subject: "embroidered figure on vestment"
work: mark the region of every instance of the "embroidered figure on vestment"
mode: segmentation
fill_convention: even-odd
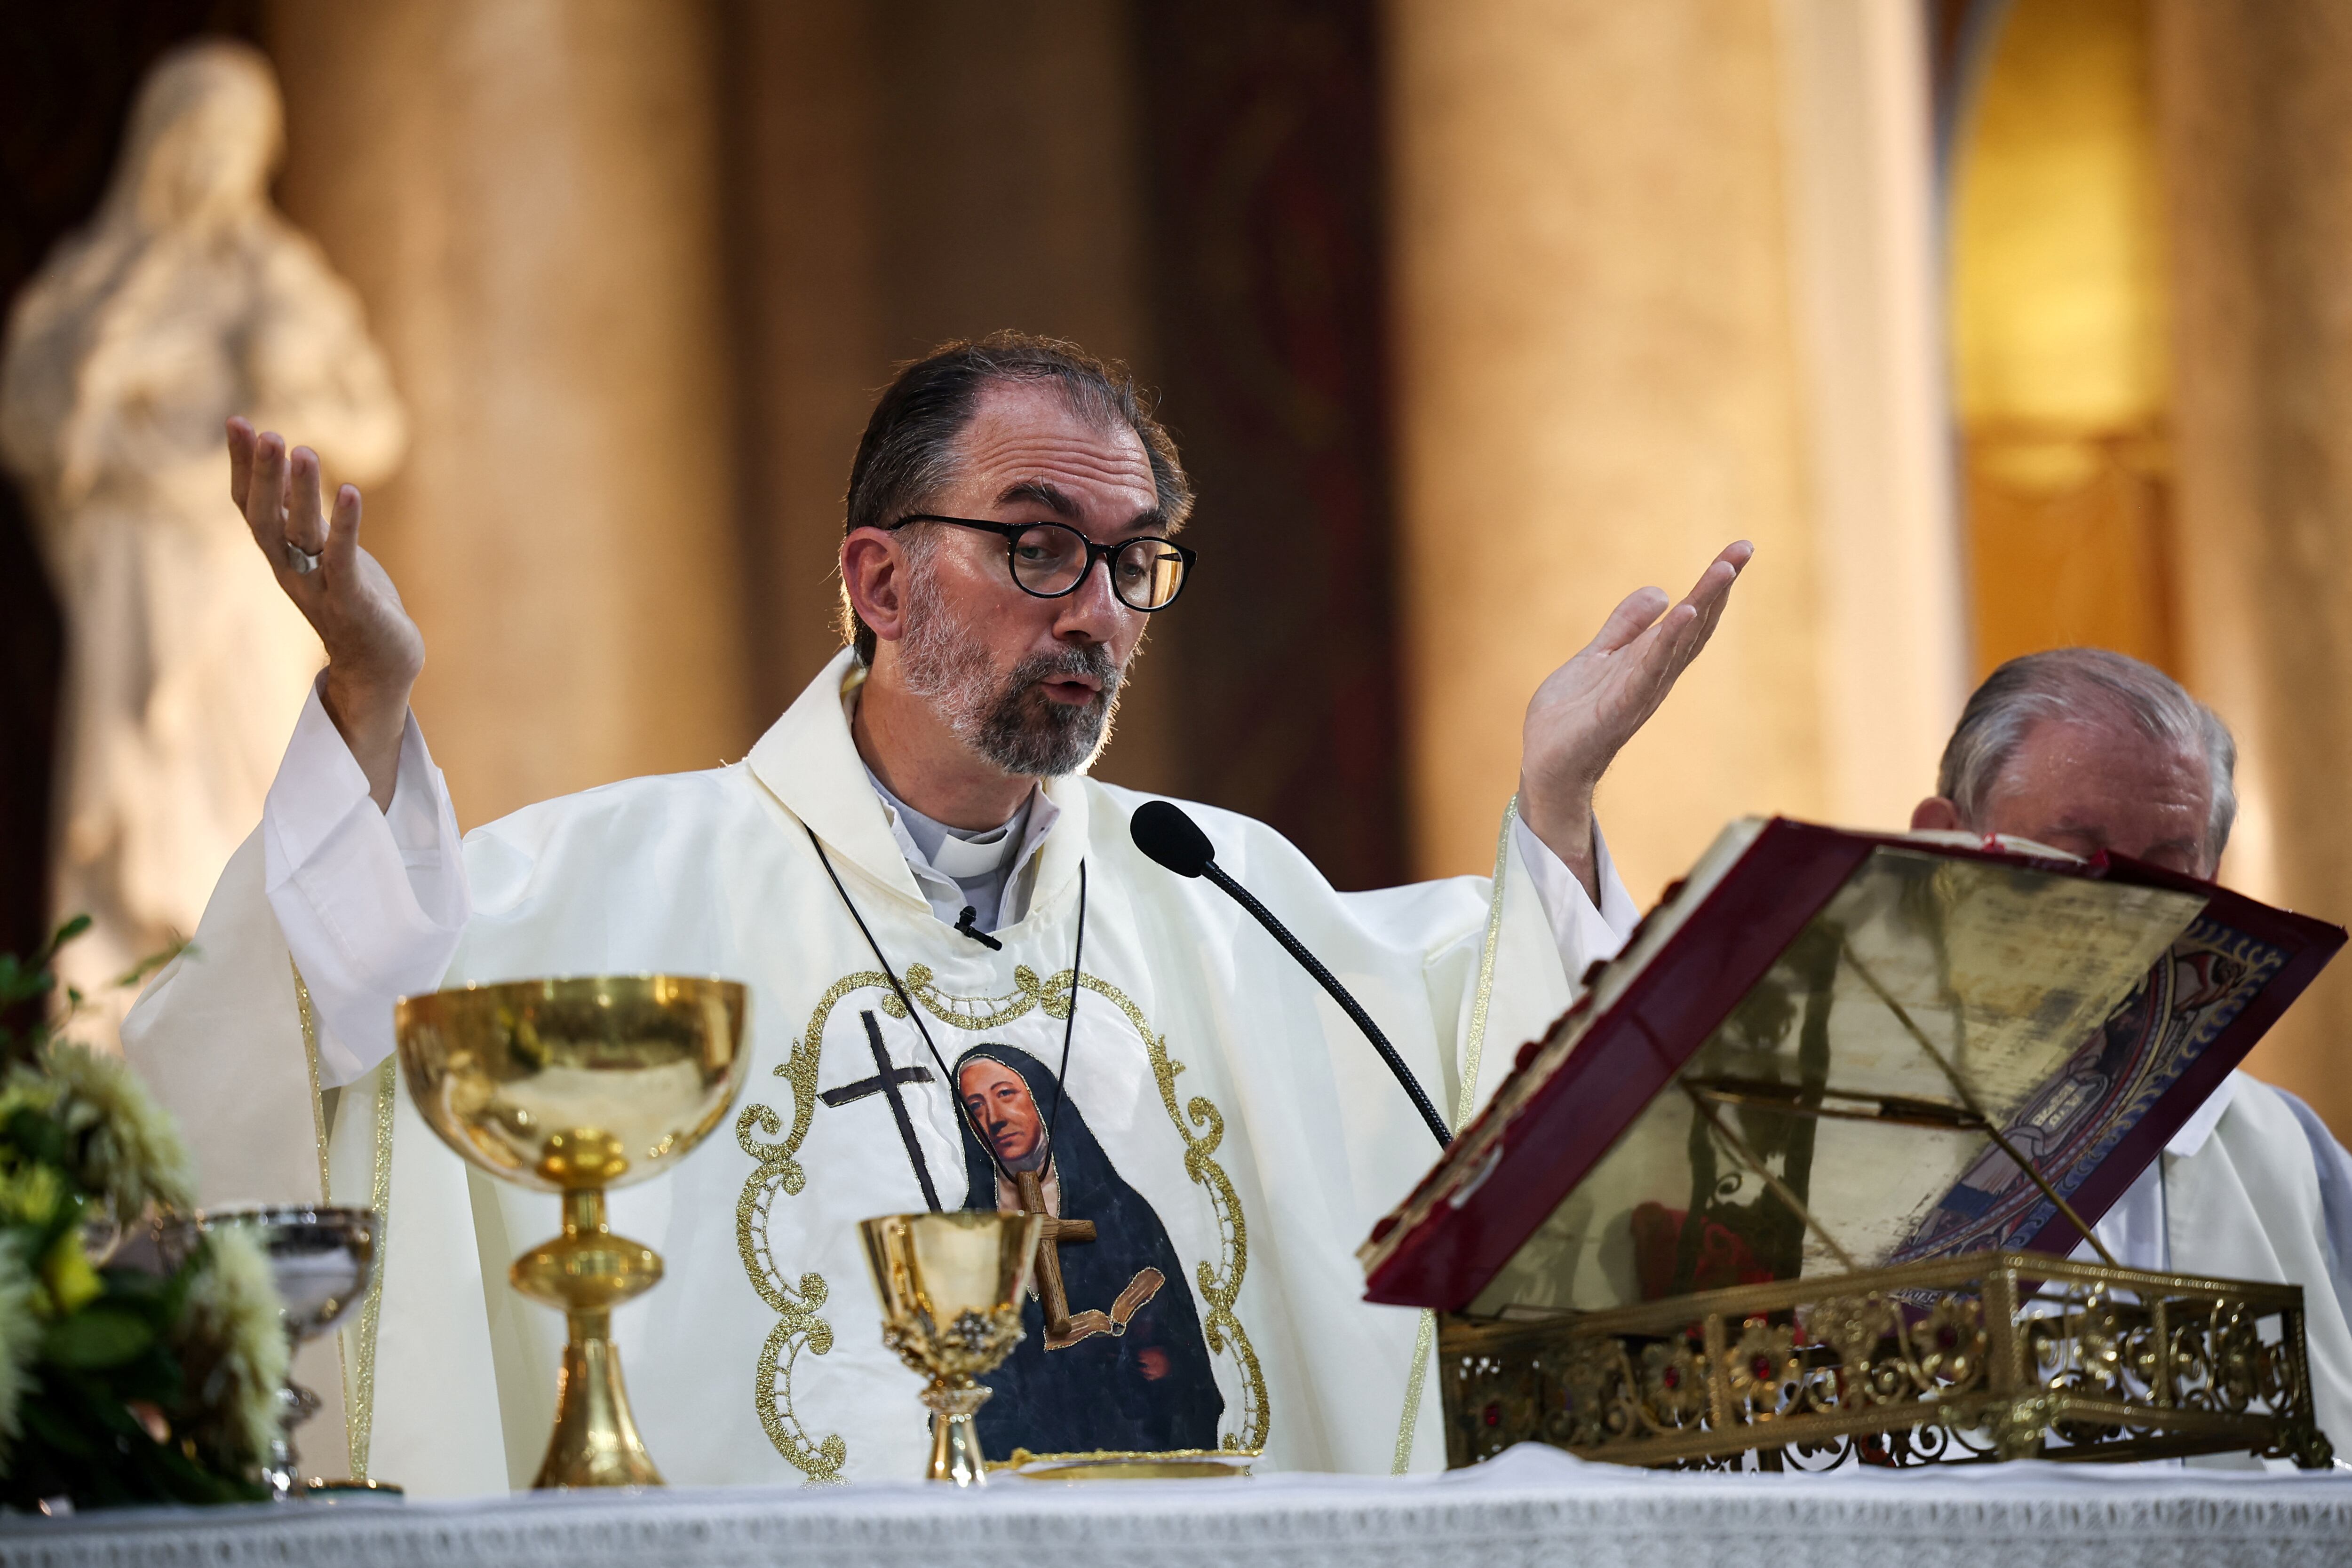
[[[1161,1288],[1183,1273],[1165,1228],[1149,1201],[1126,1182],[1087,1124],[1082,1106],[1058,1094],[1051,1070],[1026,1051],[989,1042],[968,1050],[955,1061],[956,1087],[970,1113],[965,1134],[966,1209],[1022,1210],[1026,1187],[1045,1211],[1091,1223],[1091,1240],[1061,1252],[1057,1264],[1069,1301],[1069,1326],[1058,1335],[1049,1329],[1044,1290],[1034,1291],[1022,1309],[1026,1336],[986,1382],[995,1394],[978,1416],[983,1448],[990,1458],[1006,1459],[1016,1448],[1039,1453],[1213,1448],[1223,1406],[1190,1290]],[[975,1124],[993,1145],[994,1161],[972,1138]],[[1045,1106],[1061,1102],[1049,1141]],[[1008,1184],[996,1162],[1016,1174]]]
[[[800,1153],[821,1100],[817,1086],[824,1032],[835,1010],[853,996],[886,1019],[905,1020],[908,1015],[884,972],[873,968],[846,975],[824,992],[786,1061],[772,1070],[791,1089],[788,1112],[760,1102],[746,1104],[735,1124],[739,1146],[754,1161],[737,1207],[739,1252],[752,1287],[778,1316],[755,1365],[753,1395],[763,1427],[782,1458],[814,1481],[839,1479],[849,1453],[841,1436],[814,1428],[794,1402],[793,1374],[801,1357],[829,1353],[835,1332],[827,1312],[831,1285],[820,1271],[791,1272],[771,1248],[772,1222],[777,1204],[802,1195],[811,1176]],[[1076,977],[1076,987],[1106,999],[1126,1018],[1146,1053],[1163,1108],[1183,1142],[1183,1169],[1203,1190],[1217,1228],[1218,1254],[1192,1270],[1202,1337],[1211,1355],[1228,1359],[1238,1385],[1238,1402],[1216,1447],[1262,1449],[1270,1424],[1263,1371],[1234,1307],[1248,1264],[1247,1225],[1231,1181],[1216,1157],[1224,1131],[1223,1114],[1205,1094],[1179,1103],[1175,1080],[1184,1071],[1132,1000],[1122,990],[1090,972]],[[929,966],[910,963],[902,977],[908,991],[930,1019],[972,1034],[996,1030],[1035,1011],[1056,1021],[1067,1019],[1074,979],[1067,970],[1043,979],[1026,965],[1014,967],[1013,992],[1000,997],[962,998],[940,991]],[[1106,1303],[1080,1303],[1108,1317],[1121,1306],[1117,1296]],[[869,1057],[859,1069],[860,1081],[875,1070]],[[1169,1295],[1178,1281],[1171,1279],[1156,1293]]]

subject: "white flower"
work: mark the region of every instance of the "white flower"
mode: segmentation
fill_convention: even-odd
[[[0,1239],[0,1452],[16,1438],[20,1429],[19,1410],[39,1345],[42,1328],[30,1304],[36,1283],[13,1239]]]
[[[233,1226],[208,1231],[179,1327],[177,1346],[193,1416],[179,1427],[233,1467],[247,1468],[263,1458],[280,1428],[280,1391],[287,1378],[289,1351],[281,1323],[280,1304],[268,1257],[257,1238]]]
[[[41,1054],[40,1070],[58,1091],[53,1112],[68,1133],[76,1178],[88,1189],[107,1196],[118,1224],[133,1225],[152,1204],[180,1210],[194,1207],[194,1185],[192,1162],[176,1125],[122,1060],[69,1043],[53,1042]]]

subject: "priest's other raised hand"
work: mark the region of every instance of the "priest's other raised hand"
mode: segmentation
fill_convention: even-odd
[[[231,494],[283,591],[307,618],[324,645],[329,662],[320,700],[366,777],[377,807],[390,808],[411,690],[425,661],[424,641],[385,570],[359,545],[362,497],[351,484],[339,487],[330,521],[322,504],[320,464],[315,451],[300,445],[289,450],[284,437],[232,416],[226,425]]]
[[[1519,811],[1528,825],[1575,874],[1591,898],[1600,898],[1594,837],[1593,794],[1600,779],[1621,748],[1659,706],[1681,674],[1706,645],[1722,614],[1734,582],[1754,551],[1744,539],[1728,545],[1707,567],[1685,600],[1668,609],[1663,590],[1644,586],[1622,601],[1587,646],[1541,683],[1528,706],[1524,727]]]

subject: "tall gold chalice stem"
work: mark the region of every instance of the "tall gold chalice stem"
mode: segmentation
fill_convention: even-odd
[[[568,1329],[552,1433],[535,1488],[663,1485],[635,1426],[610,1329],[612,1309],[657,1284],[663,1262],[653,1249],[612,1233],[606,1223],[605,1191],[664,1172],[725,1120],[745,1073],[746,988],[738,982],[694,977],[643,976],[546,979],[468,987],[402,999],[395,1019],[402,1068],[423,1117],[460,1155],[496,1176],[563,1197],[562,1235],[521,1255],[509,1273],[519,1292],[566,1312]]]
[[[880,1217],[861,1222],[867,1260],[884,1310],[883,1343],[929,1382],[919,1397],[932,1412],[932,1444],[925,1479],[967,1487],[985,1485],[985,1468],[973,1416],[992,1393],[976,1379],[999,1365],[1022,1339],[1021,1305],[1029,1280],[1042,1214],[955,1212]]]

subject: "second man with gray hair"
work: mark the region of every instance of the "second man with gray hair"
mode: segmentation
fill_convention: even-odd
[[[1935,794],[1914,809],[1912,828],[2003,837],[2082,855],[2115,854],[2215,881],[2236,813],[2234,741],[2220,717],[2159,670],[2114,651],[2064,647],[2010,660],[1992,673],[1969,700],[1943,756]],[[2309,1106],[2241,1071],[2226,1079],[2095,1228],[2112,1253],[2127,1267],[2302,1285],[2316,1416],[2339,1453],[2352,1452],[2352,1161]],[[2193,1461],[2200,1466],[2255,1464],[2244,1456],[2214,1456]]]

